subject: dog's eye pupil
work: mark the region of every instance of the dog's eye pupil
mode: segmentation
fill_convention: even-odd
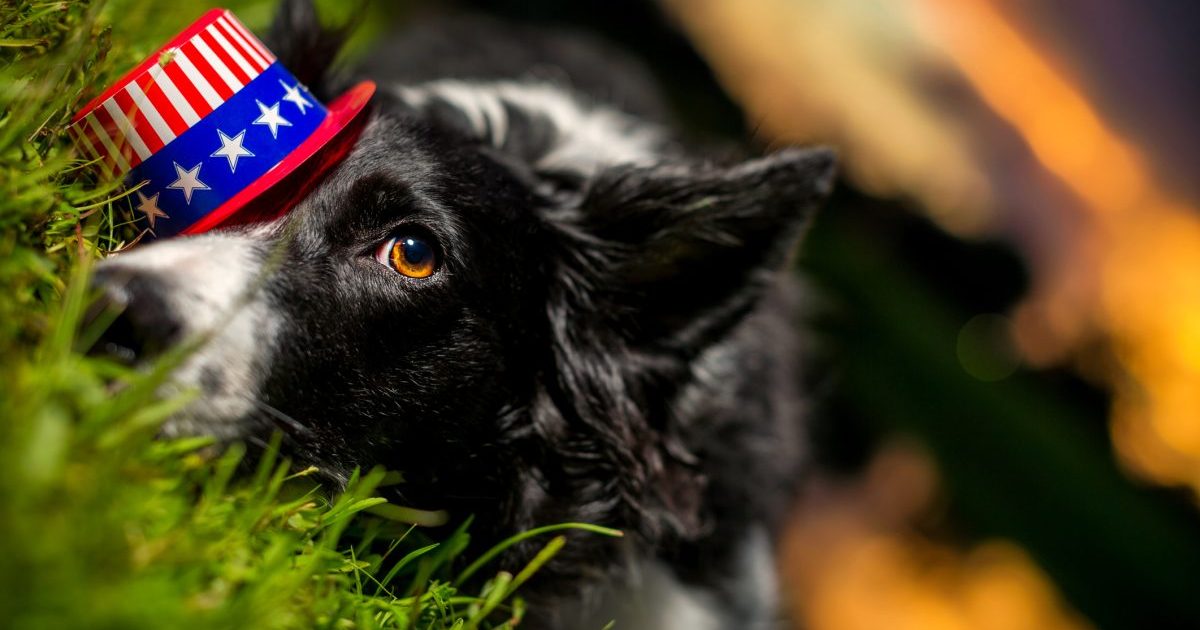
[[[403,235],[387,240],[379,249],[376,254],[376,258],[380,263],[388,266],[405,276],[418,279],[428,277],[433,274],[437,266],[437,254],[433,245],[426,239],[419,236],[409,235]]]
[[[401,249],[407,263],[411,265],[420,265],[432,259],[432,253],[426,242],[412,238],[406,238],[401,243]]]

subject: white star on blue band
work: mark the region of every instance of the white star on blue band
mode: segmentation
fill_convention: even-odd
[[[279,63],[275,63],[213,111],[133,169],[126,177],[132,182],[149,181],[142,190],[145,199],[131,195],[131,205],[149,228],[149,214],[154,215],[154,235],[160,238],[174,235],[199,221],[288,158],[328,118],[328,111],[300,87],[297,81]],[[300,105],[289,97],[289,86],[306,105]]]

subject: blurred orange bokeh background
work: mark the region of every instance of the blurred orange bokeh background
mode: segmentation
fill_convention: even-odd
[[[768,143],[821,142],[839,147],[848,180],[875,196],[908,200],[948,231],[967,237],[1002,238],[1017,247],[1031,271],[1031,290],[1008,316],[1010,339],[1026,366],[1066,365],[1113,394],[1110,430],[1116,453],[1127,470],[1143,480],[1200,489],[1200,307],[1200,221],[1194,203],[1155,172],[1153,149],[1121,133],[1120,97],[1097,92],[1064,53],[1063,42],[1024,4],[991,0],[738,0],[667,0],[665,4],[749,116],[749,124]],[[1088,624],[1059,603],[1052,584],[1019,548],[1001,540],[958,549],[916,534],[912,526],[930,506],[938,475],[920,451],[897,446],[883,451],[857,486],[814,493],[791,533],[782,562],[801,618],[814,630],[897,628],[1079,628]],[[1018,140],[1026,151],[1015,153],[996,137]]]

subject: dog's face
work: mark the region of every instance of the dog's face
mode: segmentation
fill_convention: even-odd
[[[198,390],[199,398],[164,427],[168,435],[207,434],[226,440],[262,441],[278,430],[291,457],[342,481],[355,466],[382,465],[405,472],[404,500],[419,507],[498,513],[493,522],[520,528],[525,523],[580,519],[626,526],[632,514],[661,513],[661,528],[689,520],[674,512],[689,506],[699,481],[671,423],[671,402],[691,376],[692,361],[737,326],[784,263],[808,212],[829,190],[833,160],[827,152],[791,150],[733,166],[711,166],[667,153],[656,129],[638,126],[617,112],[592,108],[549,86],[434,84],[384,90],[355,149],[290,213],[273,223],[238,227],[141,246],[102,263],[96,281],[125,311],[105,342],[109,348],[144,361],[163,348],[202,335],[209,339],[174,372],[173,384]]]
[[[168,434],[212,434],[225,439],[262,438],[280,429],[295,453],[341,479],[355,465],[386,464],[435,476],[441,467],[452,470],[481,455],[478,447],[495,441],[504,408],[530,396],[530,371],[549,349],[544,330],[549,236],[537,219],[536,200],[525,185],[495,161],[426,125],[380,116],[369,125],[352,154],[292,213],[273,224],[242,227],[140,247],[102,263],[97,277],[128,310],[106,342],[138,353],[208,333],[213,337],[181,365],[173,382],[200,389],[201,399],[165,426]]]

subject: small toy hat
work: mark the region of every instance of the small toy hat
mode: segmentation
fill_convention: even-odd
[[[107,176],[123,176],[128,186],[135,186],[133,203],[151,236],[160,238],[207,231],[217,226],[271,219],[288,211],[326,171],[348,153],[366,121],[366,106],[376,87],[372,82],[359,83],[326,106],[317,101],[227,9],[211,10],[81,110],[72,121],[68,132],[84,155],[94,158]]]

